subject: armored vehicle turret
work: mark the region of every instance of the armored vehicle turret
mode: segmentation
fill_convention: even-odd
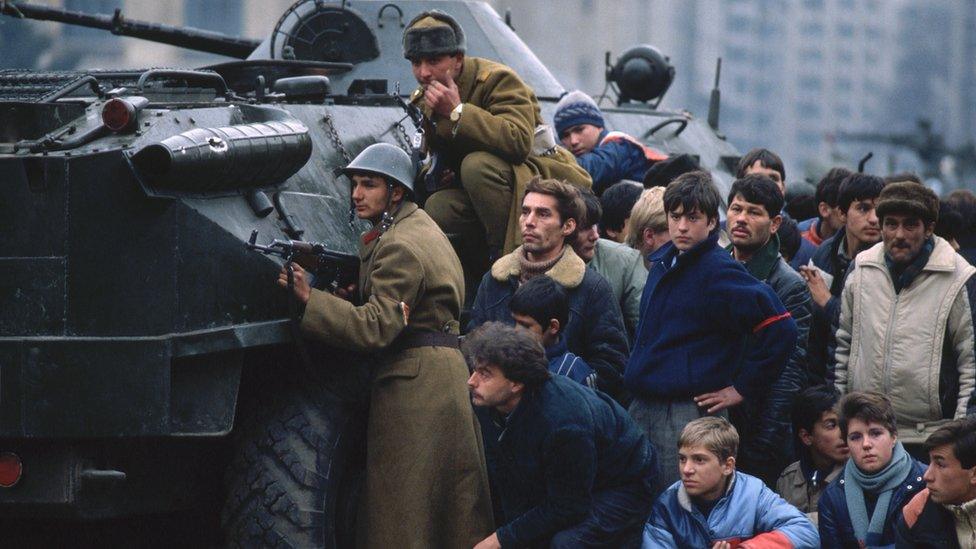
[[[417,86],[400,47],[404,22],[432,7],[451,13],[466,30],[469,54],[498,60],[514,68],[539,98],[548,121],[564,88],[496,13],[485,3],[426,0],[332,2],[300,0],[285,11],[269,36],[259,41],[134,21],[115,15],[80,14],[18,2],[0,2],[3,15],[50,19],[242,58],[204,68],[41,72],[17,69],[0,71],[0,421],[0,511],[6,516],[97,518],[202,506],[220,508],[227,543],[349,546],[362,461],[363,400],[369,377],[367,358],[322,346],[298,345],[287,293],[273,286],[283,259],[249,250],[247,244],[292,240],[319,243],[338,274],[356,256],[363,225],[349,221],[349,183],[338,171],[366,146],[383,141],[412,152],[411,139],[417,129],[402,100]],[[605,112],[608,124],[670,154],[692,153],[727,190],[738,153],[709,124],[686,113],[658,110],[648,104],[640,82],[661,83],[638,51],[613,70],[625,100]]]

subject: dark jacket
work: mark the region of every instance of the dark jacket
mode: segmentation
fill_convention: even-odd
[[[824,549],[843,548],[857,549],[859,547],[847,507],[844,489],[845,480],[843,473],[825,489],[818,503],[819,518],[818,523],[821,541],[821,545]],[[896,523],[904,505],[916,494],[926,487],[922,478],[925,469],[924,465],[913,459],[912,468],[899,487],[895,490],[889,502],[881,544],[887,546],[894,544]],[[869,503],[867,511],[869,516],[873,513],[873,506]]]
[[[597,372],[600,389],[614,395],[619,395],[622,374],[628,353],[628,342],[621,311],[608,282],[600,275],[591,269],[574,253],[571,247],[566,246],[562,259],[545,274],[566,287],[569,299],[570,317],[563,334],[566,338],[568,350],[579,356]],[[518,286],[520,267],[517,254],[522,254],[521,247],[499,259],[483,277],[471,310],[468,331],[488,321],[497,321],[514,325],[508,304]]]
[[[596,388],[596,376],[594,371],[584,360],[568,350],[565,337],[560,334],[558,341],[552,345],[546,348],[546,357],[549,363],[549,371],[554,375],[561,375],[592,388]]]
[[[479,415],[486,440],[487,459],[493,488],[501,505],[502,525],[496,530],[502,547],[521,547],[536,544],[581,521],[589,510],[591,494],[609,489],[635,485],[645,487],[649,494],[656,471],[656,461],[653,448],[625,410],[605,394],[585,387],[563,376],[554,376],[539,387],[526,393],[502,426],[496,411]]]
[[[835,341],[834,337],[840,314],[840,298],[846,276],[850,263],[838,256],[838,250],[845,242],[845,228],[840,230],[820,245],[812,258],[814,265],[833,277],[830,287],[831,297],[825,307],[821,308],[814,303],[812,307],[813,315],[811,320],[808,347],[808,366],[810,374],[817,383],[833,384],[833,369]]]
[[[791,407],[796,394],[807,384],[806,363],[806,349],[811,313],[811,298],[805,282],[780,256],[778,238],[774,234],[769,242],[762,248],[744,265],[749,273],[770,286],[796,323],[798,332],[795,345],[782,372],[772,383],[769,391],[759,399],[745,402],[731,411],[731,418],[739,431],[741,439],[739,469],[760,478],[772,486],[783,469],[793,461],[792,448]]]
[[[795,345],[798,327],[771,288],[757,280],[717,244],[718,232],[681,255],[671,242],[649,256],[651,267],[641,300],[641,314],[633,350],[625,372],[625,386],[635,397],[673,399],[693,396],[732,385],[746,399],[756,399],[781,372]]]
[[[643,181],[644,176],[653,162],[647,158],[644,149],[638,143],[622,137],[614,137],[618,133],[610,134],[605,128],[599,136],[598,145],[589,152],[576,157],[578,164],[589,173],[593,181],[593,192],[599,196],[611,185],[623,179],[638,181]]]
[[[951,512],[943,506],[930,499],[928,489],[924,489],[914,496],[903,508],[898,518],[896,529],[895,547],[899,549],[959,549],[960,545],[956,532],[955,520]]]

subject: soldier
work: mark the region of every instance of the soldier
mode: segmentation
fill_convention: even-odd
[[[466,242],[487,242],[489,252],[496,258],[515,249],[522,242],[518,219],[526,183],[537,174],[589,188],[592,180],[566,149],[556,146],[551,131],[545,131],[536,97],[511,68],[485,59],[465,56],[465,40],[463,30],[453,18],[437,9],[421,13],[410,22],[403,36],[404,56],[411,61],[414,75],[421,87],[411,95],[411,102],[418,102],[428,121],[425,131],[428,151],[433,154],[424,178],[428,192],[433,192],[424,208],[445,232],[462,235]]]
[[[363,237],[359,283],[359,305],[309,286],[306,271],[294,266],[294,294],[306,305],[300,326],[306,335],[339,347],[375,353],[377,361],[371,391],[367,438],[367,477],[360,509],[358,545],[364,547],[471,547],[494,530],[480,430],[471,408],[466,391],[467,368],[458,347],[459,315],[463,300],[463,278],[460,264],[449,242],[429,216],[412,202],[414,169],[406,153],[389,144],[374,144],[362,152],[343,171],[352,181],[352,203],[356,215],[374,225]],[[278,284],[287,287],[287,274],[283,268]]]

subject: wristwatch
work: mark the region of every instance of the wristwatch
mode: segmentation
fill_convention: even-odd
[[[459,103],[450,113],[450,121],[457,123],[461,116],[463,107],[463,103]]]

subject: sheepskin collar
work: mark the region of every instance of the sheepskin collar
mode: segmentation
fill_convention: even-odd
[[[586,264],[574,251],[570,246],[566,246],[562,258],[549,270],[545,274],[568,289],[577,288],[582,282],[585,274]],[[520,268],[519,255],[523,253],[521,245],[509,254],[502,257],[495,262],[491,269],[491,276],[502,283],[513,277],[518,278],[520,274]]]

